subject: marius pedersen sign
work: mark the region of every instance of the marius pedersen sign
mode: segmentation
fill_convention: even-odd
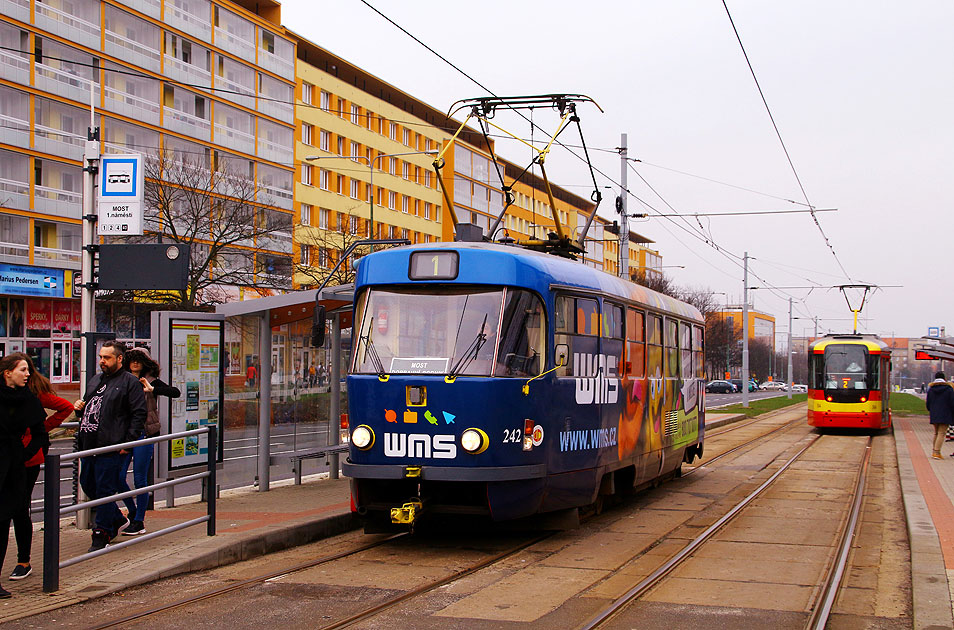
[[[143,235],[142,218],[142,203],[144,179],[141,154],[122,154],[116,155],[101,156],[99,178],[99,210],[98,235]]]

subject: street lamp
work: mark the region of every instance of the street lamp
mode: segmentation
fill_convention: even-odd
[[[336,155],[322,156],[307,156],[303,159],[307,161],[316,161],[324,159],[340,159],[363,160],[369,165],[369,184],[370,188],[369,203],[369,230],[371,239],[375,237],[373,213],[374,211],[374,197],[373,176],[375,164],[378,160],[395,157],[411,155],[438,155],[438,150],[428,150],[426,151],[414,151],[389,154],[379,154],[371,158],[359,155],[353,156]]]

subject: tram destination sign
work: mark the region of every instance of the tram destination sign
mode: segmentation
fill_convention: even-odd
[[[448,370],[449,359],[445,358],[398,358],[396,357],[391,359],[391,364],[389,372],[393,374],[446,374]]]
[[[141,154],[123,154],[115,155],[101,156],[100,162],[98,204],[99,215],[98,226],[98,234],[102,236],[119,235],[117,236],[143,235],[142,206],[144,179]]]

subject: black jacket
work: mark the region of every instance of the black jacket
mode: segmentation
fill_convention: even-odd
[[[954,424],[954,389],[949,382],[932,382],[929,387],[926,399],[926,406],[930,413],[930,424]]]
[[[24,462],[49,443],[44,423],[46,415],[38,399],[26,388],[12,388],[0,384],[0,519],[13,517],[15,511],[28,505],[29,497],[27,493]],[[28,448],[24,447],[22,439],[27,428],[33,437]]]
[[[98,389],[106,382],[107,388],[103,395],[99,425],[94,433],[83,433],[82,419],[83,411],[77,413],[81,420],[79,434],[80,446],[82,450],[108,446],[140,439],[143,433],[147,412],[146,401],[142,385],[136,377],[126,370],[120,370],[107,377],[100,371],[90,381],[83,399],[88,403]]]

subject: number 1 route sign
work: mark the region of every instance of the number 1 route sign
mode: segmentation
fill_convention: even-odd
[[[142,218],[142,203],[144,180],[141,154],[121,154],[100,157],[98,206],[99,210],[98,235],[143,235]]]

